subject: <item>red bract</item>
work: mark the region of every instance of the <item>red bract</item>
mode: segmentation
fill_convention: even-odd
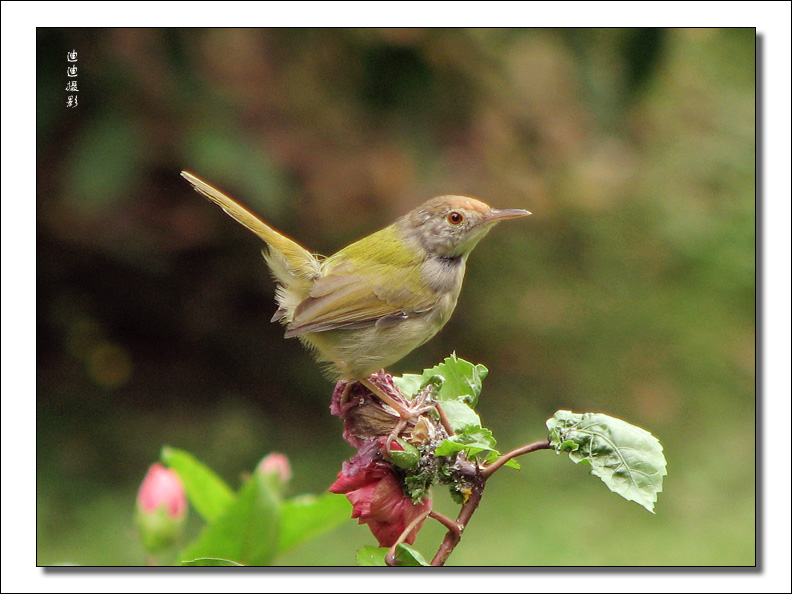
[[[422,499],[419,504],[414,504],[411,498],[404,494],[400,481],[387,464],[379,462],[374,462],[363,468],[346,466],[339,474],[336,482],[328,490],[334,493],[344,493],[353,505],[352,518],[359,518],[359,523],[366,523],[379,542],[380,546],[389,547],[393,545],[411,522],[421,515],[426,515],[431,508],[431,499]],[[407,536],[404,542],[412,545],[423,522],[422,520]],[[345,474],[351,470],[355,474]]]

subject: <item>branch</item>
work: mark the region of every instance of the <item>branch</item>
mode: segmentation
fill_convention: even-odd
[[[431,563],[434,566],[443,566],[458,543],[465,528],[479,504],[488,478],[497,470],[510,460],[518,456],[542,449],[552,449],[549,440],[543,440],[522,446],[508,452],[486,467],[477,469],[469,484],[471,489],[470,495],[463,505],[458,516],[453,529],[449,529]]]
[[[431,562],[431,566],[443,566],[453,550],[460,540],[461,535],[480,502],[486,482],[486,478],[481,472],[477,472],[471,480],[471,492],[466,502],[463,504],[455,523],[456,530],[452,529],[448,531],[435,556]]]
[[[492,475],[497,470],[510,460],[518,456],[542,449],[553,449],[548,439],[521,446],[510,451],[503,455],[494,462],[481,470],[481,474],[484,475],[485,479]]]

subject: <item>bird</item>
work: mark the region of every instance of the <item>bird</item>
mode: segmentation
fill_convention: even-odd
[[[201,194],[219,206],[231,217],[262,239],[268,247],[262,252],[277,285],[276,300],[278,307],[271,319],[285,325],[285,338],[297,338],[316,356],[329,379],[360,381],[371,387],[368,376],[395,363],[433,337],[449,320],[456,306],[462,285],[468,256],[484,236],[499,222],[529,216],[531,212],[521,209],[494,209],[473,197],[445,195],[432,198],[399,218],[392,224],[361,239],[326,257],[316,255],[270,226],[230,197],[188,171],[180,174]]]

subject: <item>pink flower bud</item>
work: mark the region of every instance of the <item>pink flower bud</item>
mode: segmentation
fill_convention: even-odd
[[[281,483],[285,483],[289,481],[291,477],[291,470],[289,461],[286,455],[278,453],[271,453],[261,460],[258,466],[258,471],[267,474],[272,473],[276,473]]]
[[[188,505],[183,486],[176,473],[166,468],[160,463],[155,463],[149,469],[138,492],[136,519],[141,539],[146,550],[153,553],[161,550],[172,544],[180,534],[186,520]]]
[[[138,504],[143,512],[152,512],[160,506],[164,507],[171,518],[179,519],[185,516],[187,512],[187,501],[181,481],[176,473],[166,468],[159,462],[151,466],[138,492]]]

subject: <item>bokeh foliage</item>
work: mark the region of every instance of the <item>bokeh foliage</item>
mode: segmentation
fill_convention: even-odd
[[[755,37],[753,29],[560,29],[38,29],[37,34],[37,563],[138,564],[144,559],[131,527],[135,490],[163,443],[190,450],[236,486],[238,474],[275,449],[292,459],[294,492],[323,493],[350,452],[327,408],[332,389],[305,352],[268,321],[274,311],[273,290],[255,238],[190,189],[177,173],[188,168],[247,204],[281,230],[317,252],[329,253],[389,222],[430,196],[447,193],[475,195],[497,207],[528,208],[532,218],[496,228],[473,254],[457,312],[443,332],[394,368],[394,372],[419,372],[453,352],[491,369],[478,410],[504,450],[544,436],[544,421],[557,409],[601,411],[647,428],[662,440],[670,468],[654,517],[624,503],[549,453],[532,454],[520,471],[499,471],[450,563],[458,565],[753,565],[755,561],[756,231],[755,166]],[[366,530],[351,521],[340,530],[290,553],[283,564],[355,564],[355,549],[372,542]],[[66,51],[79,52],[79,107],[66,109]],[[416,545],[424,551],[438,542],[443,529],[427,525]],[[487,554],[472,544],[487,542]]]

